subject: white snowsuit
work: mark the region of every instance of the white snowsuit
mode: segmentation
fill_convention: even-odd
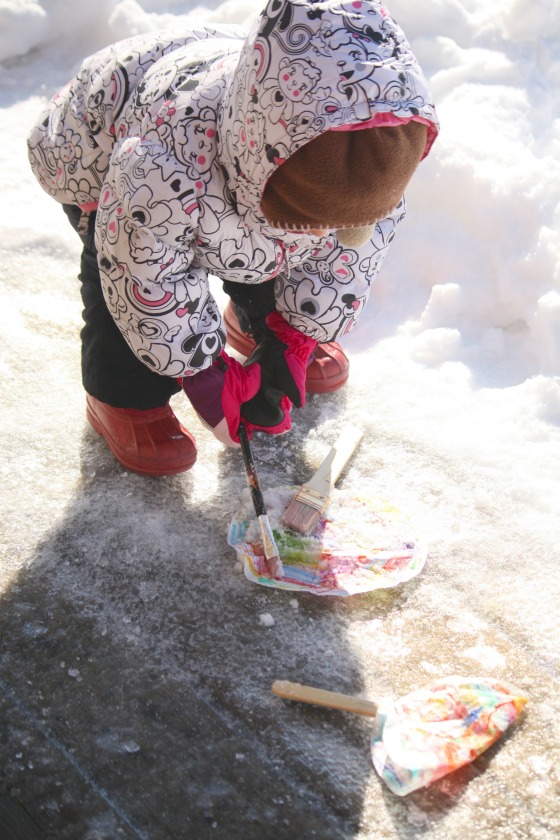
[[[439,129],[428,85],[400,28],[378,0],[309,2],[305,0],[271,0],[250,31],[228,26],[136,36],[109,47],[85,60],[76,78],[53,98],[29,138],[30,163],[43,188],[59,202],[97,211],[96,243],[105,299],[112,315],[133,352],[155,372],[174,378],[208,368],[223,348],[225,337],[219,310],[209,291],[208,273],[232,282],[254,284],[275,278],[276,308],[294,328],[322,342],[341,336],[355,324],[404,212],[404,199],[388,217],[377,223],[372,239],[358,250],[341,246],[333,233],[322,238],[307,232],[287,232],[270,228],[261,212],[260,201],[268,178],[293,151],[332,127],[368,122],[419,119],[428,124],[428,150]]]

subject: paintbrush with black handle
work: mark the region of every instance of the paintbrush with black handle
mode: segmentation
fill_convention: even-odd
[[[238,433],[246,471],[248,485],[250,490],[255,511],[261,530],[264,554],[271,577],[278,579],[283,578],[283,569],[268,517],[265,504],[258,477],[246,428],[242,421],[239,426]]]

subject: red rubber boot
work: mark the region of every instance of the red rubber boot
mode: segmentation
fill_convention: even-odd
[[[349,374],[349,361],[342,348],[336,341],[317,345],[306,373],[306,392],[311,393],[328,393],[340,389],[347,381]],[[246,357],[250,356],[256,345],[252,337],[242,331],[232,303],[229,301],[223,314],[223,318],[226,328],[228,344]]]
[[[143,410],[116,408],[87,395],[86,402],[86,412],[88,421],[97,432],[103,436],[110,450],[123,467],[135,472],[152,476],[174,475],[188,470],[195,464],[197,454],[195,440],[189,432],[182,427],[169,405],[149,410]]]

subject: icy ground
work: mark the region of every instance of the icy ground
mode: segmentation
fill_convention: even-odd
[[[83,3],[79,21],[64,2],[11,2],[0,9],[1,193],[0,371],[2,376],[0,615],[0,793],[23,805],[50,837],[97,840],[120,838],[330,838],[546,839],[560,836],[560,683],[560,527],[560,347],[559,112],[554,78],[559,66],[560,5],[556,2],[435,2],[426,11],[411,0],[390,3],[430,77],[443,125],[441,138],[409,191],[409,217],[397,239],[359,329],[345,342],[353,360],[350,383],[338,395],[311,398],[288,437],[254,441],[263,487],[303,481],[348,420],[364,426],[367,436],[340,484],[389,498],[418,521],[429,542],[429,559],[420,576],[396,589],[343,599],[296,597],[256,586],[245,579],[226,540],[228,523],[245,483],[241,457],[213,441],[180,398],[173,405],[199,441],[199,460],[192,471],[174,479],[148,479],[123,472],[85,421],[79,367],[78,242],[60,211],[34,182],[26,162],[25,137],[44,100],[74,71],[81,55],[131,31],[155,27],[180,11],[180,4],[105,2],[101,23],[94,3]],[[369,697],[398,697],[434,678],[455,673],[496,675],[517,684],[531,697],[523,720],[494,748],[464,770],[402,800],[389,794],[370,767],[368,720],[286,704],[269,693],[274,678],[291,679]],[[206,11],[214,20],[244,20],[255,6],[247,1]]]

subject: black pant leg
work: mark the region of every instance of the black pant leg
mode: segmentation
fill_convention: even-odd
[[[64,209],[74,229],[78,231],[83,243],[80,275],[84,325],[81,332],[82,350],[82,380],[86,392],[98,399],[115,407],[145,410],[165,405],[173,394],[177,393],[182,389],[176,379],[155,373],[137,358],[126,342],[107,308],[102,290],[94,240],[95,214],[91,213],[86,231],[78,230],[82,212],[76,207],[64,205]]]

